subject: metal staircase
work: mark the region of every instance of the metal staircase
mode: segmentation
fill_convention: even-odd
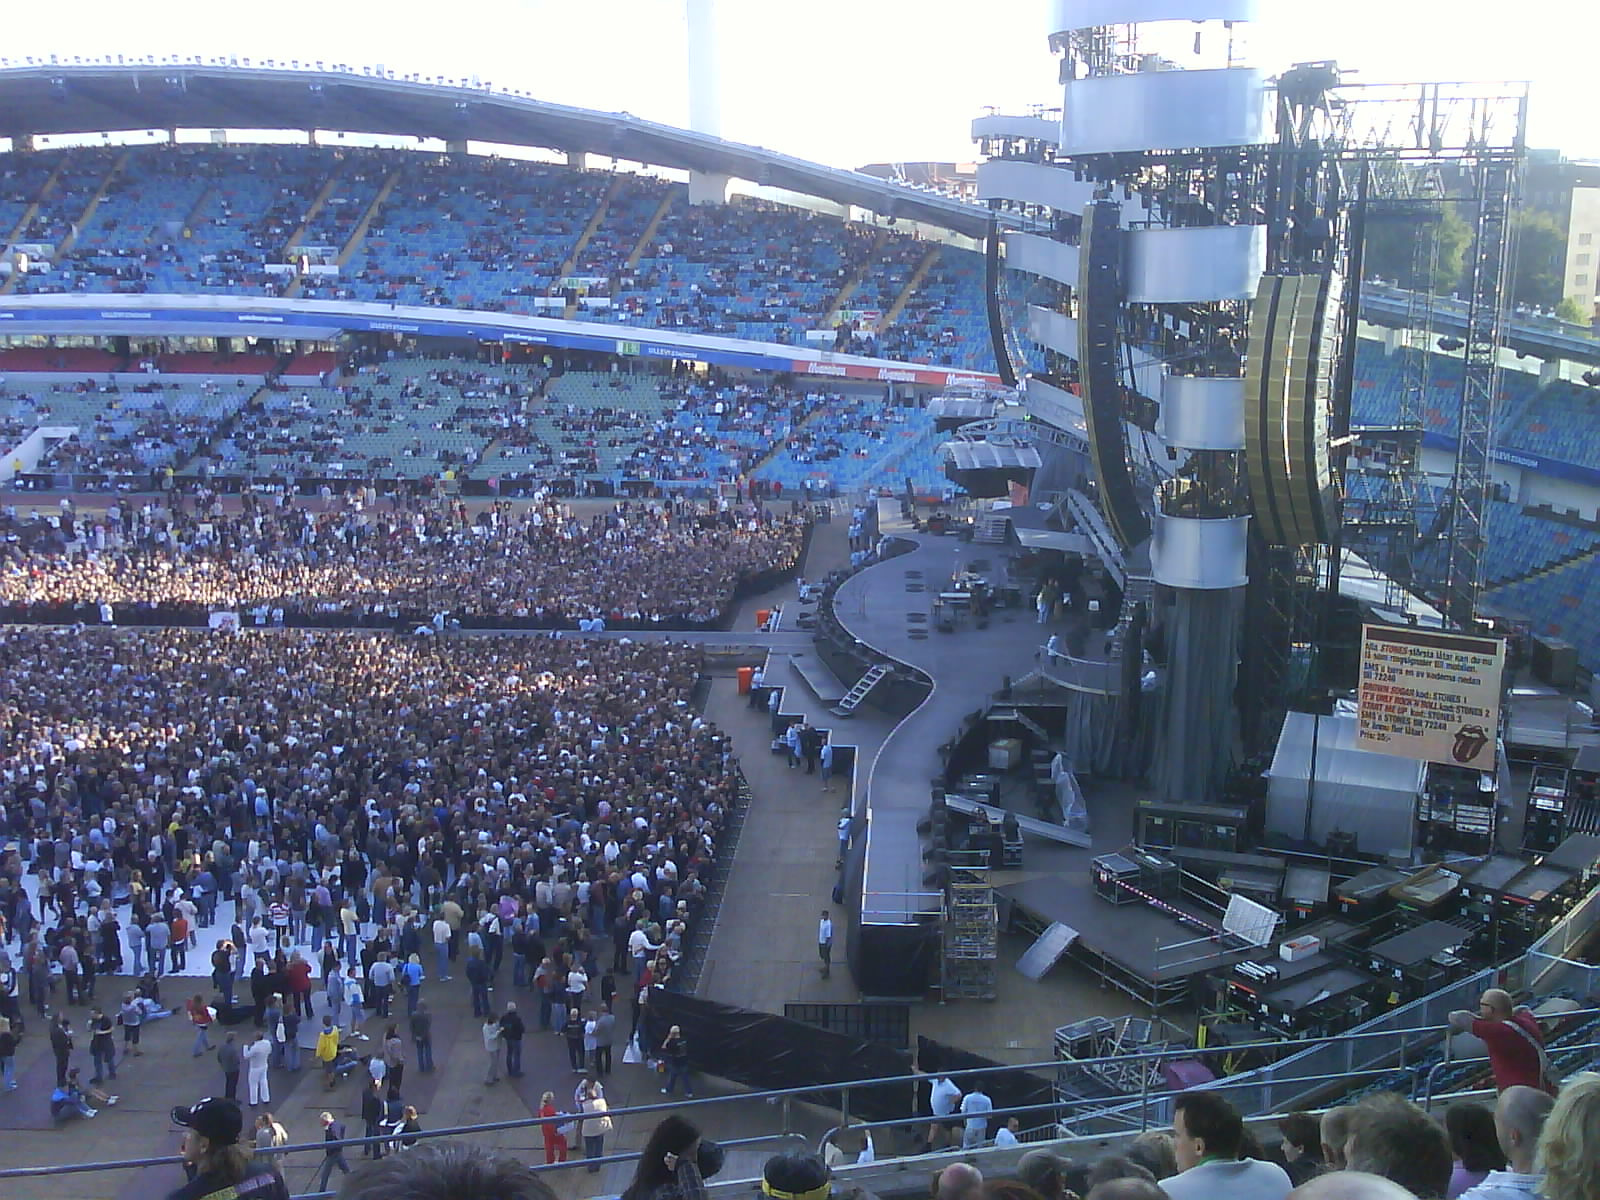
[[[973,541],[980,544],[1003,545],[1007,541],[1011,522],[1010,516],[1002,511],[990,511],[979,520],[975,529]]]
[[[1149,573],[1143,571],[1136,573],[1130,571],[1126,574],[1122,595],[1122,602],[1109,653],[1110,657],[1121,658],[1127,633],[1131,626],[1132,619],[1137,606],[1141,603],[1145,605],[1147,622],[1152,614],[1154,583]]]
[[[1010,722],[1021,726],[1037,738],[1041,746],[1050,746],[1054,741],[1044,728],[1022,711],[1012,706],[997,706],[990,709],[984,716],[985,722],[995,723]]]
[[[835,716],[844,717],[852,716],[855,710],[872,690],[891,673],[891,666],[882,663],[872,666],[849,690],[831,711]]]
[[[1076,523],[1094,543],[1103,564],[1120,588],[1126,588],[1126,565],[1120,544],[1093,501],[1081,491],[1073,489],[1067,492],[1068,507]]]

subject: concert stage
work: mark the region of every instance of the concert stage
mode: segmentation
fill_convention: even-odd
[[[940,895],[927,874],[917,823],[925,818],[943,767],[938,749],[958,732],[966,718],[985,709],[990,696],[1033,671],[1041,644],[1060,626],[1039,626],[1026,594],[1022,606],[994,610],[984,628],[970,615],[951,633],[934,629],[934,602],[949,580],[963,570],[984,576],[993,588],[1005,587],[1010,557],[1018,550],[911,532],[890,503],[879,509],[883,531],[913,541],[917,549],[863,570],[840,586],[834,596],[834,615],[851,636],[873,650],[922,671],[932,680],[931,695],[892,730],[865,774],[866,837],[854,880],[859,883],[860,909],[850,961],[864,995],[921,994],[938,951]],[[1135,792],[1128,785],[1090,781],[1088,797],[1091,849],[1026,836],[1025,870],[992,870],[1003,929],[1010,925],[1037,932],[1057,921],[1077,933],[1066,955],[1145,1003],[1160,1006],[1187,996],[1190,980],[1250,956],[1247,945],[1212,935],[1222,920],[1184,898],[1161,899],[1166,910],[1148,903],[1113,903],[1094,894],[1091,877],[1094,858],[1126,847],[1132,838]]]

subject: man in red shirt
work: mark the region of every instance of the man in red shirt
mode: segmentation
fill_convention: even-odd
[[[1514,1006],[1510,995],[1502,989],[1495,988],[1484,991],[1476,1015],[1463,1010],[1450,1013],[1448,1019],[1451,1029],[1458,1031],[1469,1031],[1486,1044],[1497,1091],[1502,1092],[1511,1086],[1522,1085],[1552,1093],[1556,1090],[1549,1078],[1542,1031],[1532,1011],[1525,1006]]]

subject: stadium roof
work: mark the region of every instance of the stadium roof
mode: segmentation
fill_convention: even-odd
[[[591,153],[670,168],[721,174],[980,237],[986,233],[992,214],[985,207],[873,177],[634,117],[556,104],[481,85],[348,68],[286,69],[224,62],[17,64],[0,58],[0,137],[181,128],[317,129],[459,141],[466,140]]]

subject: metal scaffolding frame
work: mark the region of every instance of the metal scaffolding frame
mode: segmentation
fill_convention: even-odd
[[[1503,339],[1513,247],[1512,209],[1516,193],[1520,147],[1511,152],[1485,152],[1475,165],[1474,177],[1477,202],[1459,414],[1459,442],[1450,494],[1449,563],[1446,576],[1444,614],[1452,627],[1472,628],[1483,583],[1487,538],[1487,511],[1492,492],[1491,470],[1499,389],[1499,355]]]

